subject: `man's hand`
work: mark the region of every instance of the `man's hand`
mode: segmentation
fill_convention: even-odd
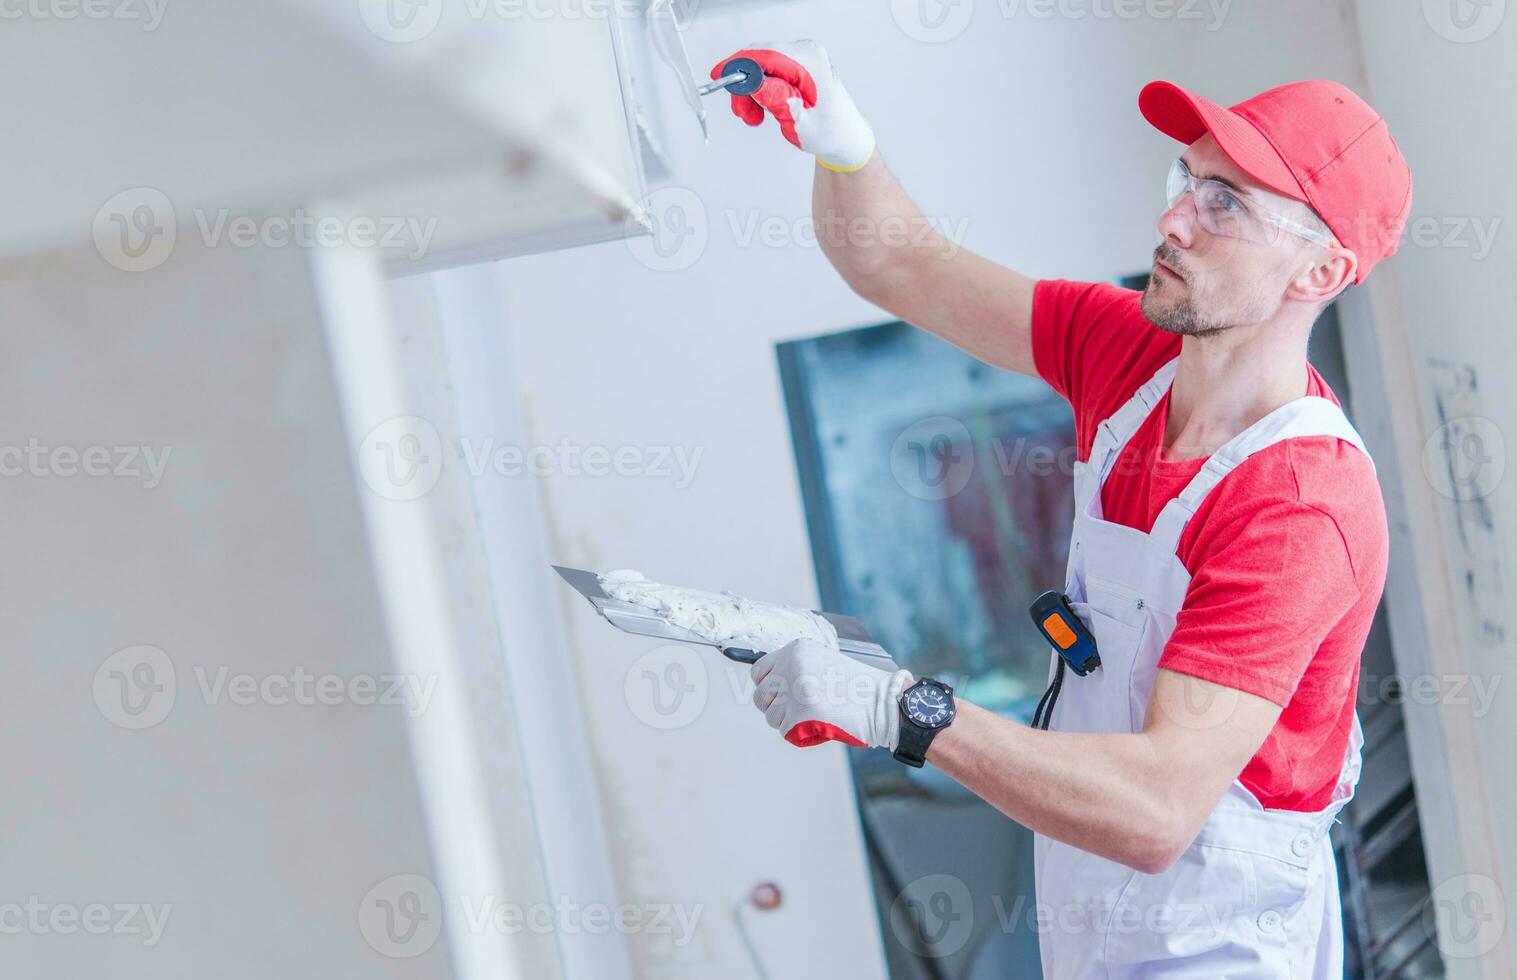
[[[780,45],[756,45],[733,53],[711,69],[712,80],[722,78],[722,67],[735,57],[751,58],[763,68],[766,78],[761,88],[751,95],[732,95],[733,113],[751,126],[761,126],[767,113],[775,116],[786,139],[799,148],[816,156],[823,167],[847,173],[864,168],[876,148],[873,131],[835,74],[824,48],[812,41],[802,40]]]
[[[898,697],[912,677],[907,670],[883,671],[852,660],[833,647],[808,639],[799,639],[760,658],[750,669],[756,688],[752,699],[771,727],[783,733],[785,740],[803,748],[829,741],[841,741],[851,746],[896,748],[899,731]]]

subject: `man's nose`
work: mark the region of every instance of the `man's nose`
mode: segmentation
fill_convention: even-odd
[[[1182,197],[1160,215],[1156,227],[1162,238],[1180,248],[1189,248],[1194,242],[1196,215],[1191,200],[1191,196],[1187,194]]]

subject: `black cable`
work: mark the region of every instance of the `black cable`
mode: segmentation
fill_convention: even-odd
[[[1048,730],[1055,704],[1061,688],[1065,670],[1065,662],[1062,657],[1058,657],[1055,676],[1036,707],[1032,721],[1032,727],[1036,729]]]

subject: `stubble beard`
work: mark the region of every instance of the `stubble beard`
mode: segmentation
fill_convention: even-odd
[[[1205,337],[1215,335],[1228,329],[1228,325],[1220,324],[1204,319],[1199,313],[1189,296],[1170,302],[1160,300],[1155,294],[1157,280],[1151,278],[1142,297],[1141,310],[1147,320],[1160,330],[1182,336]]]

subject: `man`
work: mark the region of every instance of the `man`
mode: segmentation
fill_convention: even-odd
[[[941,240],[893,244],[884,233],[849,242],[848,229],[924,220],[875,152],[873,134],[817,45],[804,42],[737,52],[760,62],[768,78],[756,94],[733,97],[733,112],[755,127],[772,114],[789,142],[817,156],[813,204],[827,257],[857,293],[994,365],[1043,378],[1073,405],[1077,430],[1076,509],[1063,607],[1096,642],[1100,665],[1078,677],[1055,651],[1044,731],[955,700],[945,684],[866,668],[819,644],[797,641],[754,664],[755,704],[792,743],[885,746],[910,765],[929,761],[1034,832],[1044,971],[1047,978],[1342,977],[1341,913],[1328,828],[1357,783],[1361,735],[1354,709],[1360,654],[1385,582],[1389,536],[1373,464],[1324,381],[1307,362],[1307,339],[1320,310],[1394,251],[1410,207],[1411,175],[1382,118],[1344,86],[1322,80],[1283,85],[1227,110],[1163,81],[1143,88],[1138,107],[1148,122],[1185,146],[1171,173],[1150,282],[1142,294],[1098,283],[1036,282]],[[1057,646],[1076,634],[1049,623]]]

